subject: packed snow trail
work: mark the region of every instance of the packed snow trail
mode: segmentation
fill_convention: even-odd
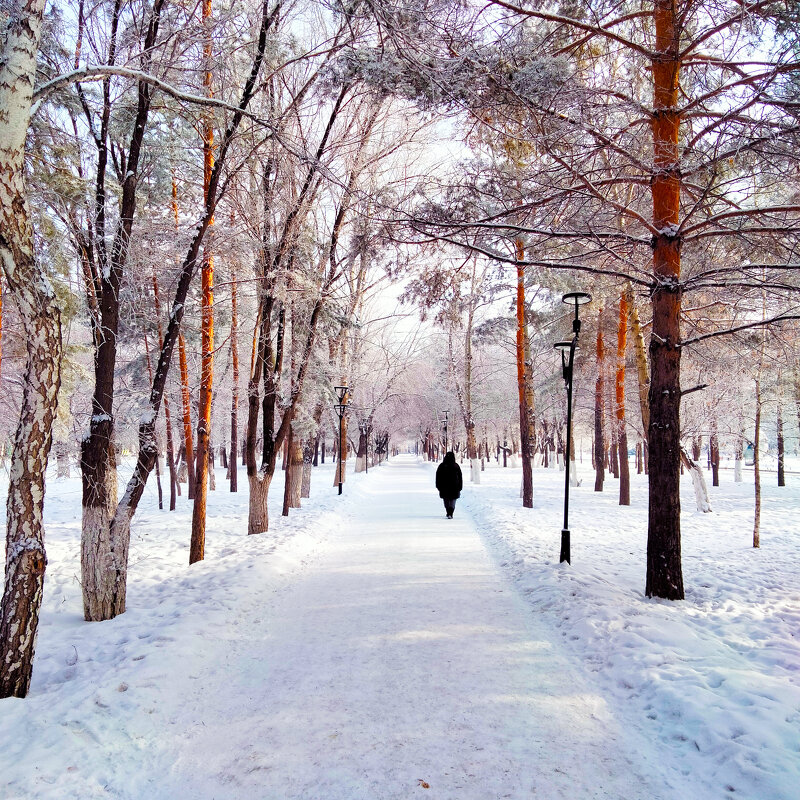
[[[353,800],[404,800],[413,797],[489,800],[496,798],[658,798],[621,747],[622,737],[603,702],[564,659],[548,636],[534,627],[531,614],[497,572],[471,522],[456,510],[455,520],[448,520],[432,486],[432,471],[410,459],[398,459],[361,482],[352,518],[267,609],[264,598],[254,598],[255,617],[242,621],[223,660],[187,667],[192,674],[182,690],[183,713],[195,723],[167,745],[149,792],[158,797]]]

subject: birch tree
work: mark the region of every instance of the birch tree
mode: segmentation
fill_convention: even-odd
[[[36,69],[36,58],[45,4],[44,0],[12,3],[2,37],[2,58],[0,62],[0,264],[9,295],[13,297],[25,332],[27,351],[22,404],[13,448],[6,510],[6,551],[4,588],[0,611],[0,697],[25,697],[30,686],[46,564],[43,523],[44,481],[51,443],[60,381],[61,342],[60,313],[52,287],[36,259],[24,177],[25,142],[29,124]]]

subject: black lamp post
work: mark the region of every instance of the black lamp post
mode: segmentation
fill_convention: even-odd
[[[339,418],[339,431],[338,476],[338,494],[342,495],[343,471],[343,462],[342,458],[343,448],[343,420],[347,407],[346,400],[349,389],[347,386],[335,386],[334,388],[337,393],[338,403],[333,406]]]
[[[444,448],[445,454],[448,450],[448,420],[449,410],[445,410],[441,413],[443,413],[445,418],[444,421]]]
[[[566,304],[574,304],[575,312],[572,324],[573,336],[571,340],[558,342],[553,346],[561,352],[562,372],[567,391],[567,435],[565,463],[564,520],[561,538],[560,562],[566,561],[571,564],[570,547],[570,533],[568,520],[570,473],[570,463],[572,443],[572,406],[573,370],[575,351],[578,345],[578,340],[581,324],[579,317],[579,306],[591,302],[591,295],[584,292],[572,292],[563,295],[562,301]]]

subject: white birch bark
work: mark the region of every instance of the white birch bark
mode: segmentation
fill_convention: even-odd
[[[689,471],[691,477],[696,499],[697,510],[703,513],[708,513],[713,511],[711,506],[706,482],[699,464],[691,459],[685,451],[681,450],[681,459],[686,467]]]
[[[481,461],[476,458],[472,458],[470,461],[471,483],[480,484]]]
[[[42,516],[45,472],[50,449],[60,381],[61,355],[60,315],[51,285],[34,260],[33,237],[24,182],[25,140],[30,118],[37,52],[45,0],[30,0],[12,6],[0,46],[0,237],[0,262],[9,292],[14,298],[26,338],[27,354],[22,401],[10,466],[7,506],[6,548],[4,595],[0,607],[0,697],[25,697],[30,684],[46,562]]]

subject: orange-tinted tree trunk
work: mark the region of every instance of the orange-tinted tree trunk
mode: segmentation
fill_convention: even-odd
[[[628,447],[625,417],[625,392],[627,325],[629,310],[626,294],[622,291],[620,298],[617,351],[617,363],[615,387],[616,412],[620,486],[619,491],[619,505],[630,505],[630,478],[628,456]]]
[[[189,563],[194,563],[204,558],[204,552],[209,463],[209,444],[211,416],[213,372],[213,291],[214,269],[213,257],[207,244],[203,253],[201,277],[202,286],[201,303],[201,375],[199,393],[195,486]],[[208,97],[213,96],[211,81],[212,46],[210,33],[211,15],[211,0],[202,0],[202,19],[206,34],[204,49],[205,68],[204,73],[204,87]],[[213,131],[210,115],[205,115],[203,122],[204,183],[204,200],[207,204],[211,175],[213,168]],[[214,225],[213,215],[209,222],[209,228]]]
[[[528,407],[528,394],[527,390],[528,378],[525,358],[526,352],[525,294],[524,285],[525,272],[523,262],[525,257],[523,241],[518,238],[515,243],[517,261],[517,272],[516,311],[517,322],[516,339],[516,351],[518,390],[522,469],[522,507],[533,508],[533,484],[531,460],[530,435],[530,420],[531,412]]]
[[[652,61],[653,91],[653,173],[651,183],[654,234],[653,245],[652,333],[649,347],[651,370],[649,397],[650,419],[648,433],[649,461],[649,499],[646,595],[670,599],[684,599],[681,559],[680,511],[680,356],[681,262],[679,144],[680,112],[678,107],[680,67],[680,11],[673,0],[654,0],[654,17],[657,58]]]
[[[239,375],[238,334],[237,282],[235,263],[231,263],[231,355],[233,376],[231,414],[230,477],[230,492],[238,492],[237,468],[238,436]]]

